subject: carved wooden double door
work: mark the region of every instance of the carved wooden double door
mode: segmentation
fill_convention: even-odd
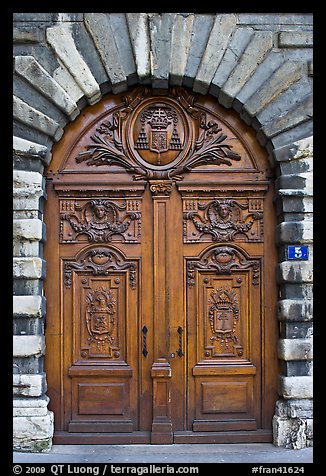
[[[181,87],[163,91],[138,86],[126,95],[109,95],[98,104],[85,110],[71,126],[55,149],[51,166],[47,172],[47,201],[45,213],[47,232],[45,255],[47,262],[46,296],[47,300],[46,367],[51,408],[55,414],[55,441],[59,443],[151,443],[271,441],[271,423],[276,397],[277,360],[276,351],[274,214],[268,161],[250,129],[245,126],[234,112],[226,110],[210,97],[196,96]]]

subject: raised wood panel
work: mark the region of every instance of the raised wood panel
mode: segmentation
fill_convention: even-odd
[[[248,411],[247,404],[247,382],[238,382],[234,383],[226,382],[201,382],[202,394],[202,413],[244,413]]]
[[[113,415],[123,415],[125,411],[125,396],[126,388],[125,390],[126,383],[117,383],[99,384],[93,383],[92,385],[79,383],[78,386],[78,414],[81,415],[85,414],[90,415],[98,415],[102,414]]]

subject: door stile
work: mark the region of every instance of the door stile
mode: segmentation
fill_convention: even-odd
[[[151,444],[169,444],[173,443],[172,423],[171,412],[171,381],[172,373],[170,364],[167,358],[169,349],[169,329],[167,293],[167,272],[166,268],[167,250],[167,244],[168,216],[170,193],[172,189],[171,183],[167,181],[163,182],[152,181],[150,185],[153,201],[153,236],[154,252],[153,261],[154,283],[153,331],[154,337],[154,360],[151,370],[151,374],[153,381],[153,416],[151,440]]]

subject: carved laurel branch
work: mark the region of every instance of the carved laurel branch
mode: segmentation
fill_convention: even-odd
[[[126,96],[124,99],[126,107],[119,112],[114,113],[112,117],[112,122],[108,121],[102,123],[95,134],[91,136],[91,140],[96,144],[91,144],[86,147],[87,150],[79,153],[75,160],[78,163],[85,162],[89,166],[116,165],[123,167],[128,172],[133,174],[134,180],[165,179],[182,180],[182,174],[200,166],[210,164],[219,165],[223,164],[231,166],[233,161],[237,161],[241,160],[241,156],[232,150],[232,145],[222,143],[227,139],[227,135],[222,133],[216,122],[212,121],[206,122],[206,113],[200,111],[194,107],[194,96],[186,95],[178,88],[173,88],[171,92],[176,98],[181,106],[194,118],[199,120],[199,133],[198,138],[194,145],[193,151],[183,164],[173,167],[167,171],[150,171],[138,165],[135,160],[124,152],[122,138],[118,131],[121,131],[121,122],[122,118],[127,116],[142,100],[144,96],[148,95],[148,92],[142,92],[142,97],[137,96],[133,99]]]
[[[108,275],[111,270],[125,270],[129,269],[129,284],[132,289],[136,289],[136,274],[137,266],[135,262],[126,262],[115,252],[106,248],[98,248],[87,251],[83,256],[81,256],[78,260],[66,261],[64,265],[64,283],[66,287],[70,288],[72,284],[72,271],[90,272],[94,275]]]

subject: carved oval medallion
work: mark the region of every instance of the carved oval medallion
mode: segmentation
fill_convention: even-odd
[[[190,138],[191,130],[189,122],[184,113],[177,103],[167,98],[162,98],[162,102],[156,97],[145,101],[135,109],[129,120],[127,127],[130,131],[128,135],[128,146],[129,150],[140,163],[154,169],[166,169],[171,167],[175,163],[179,163],[188,151],[190,146]]]

